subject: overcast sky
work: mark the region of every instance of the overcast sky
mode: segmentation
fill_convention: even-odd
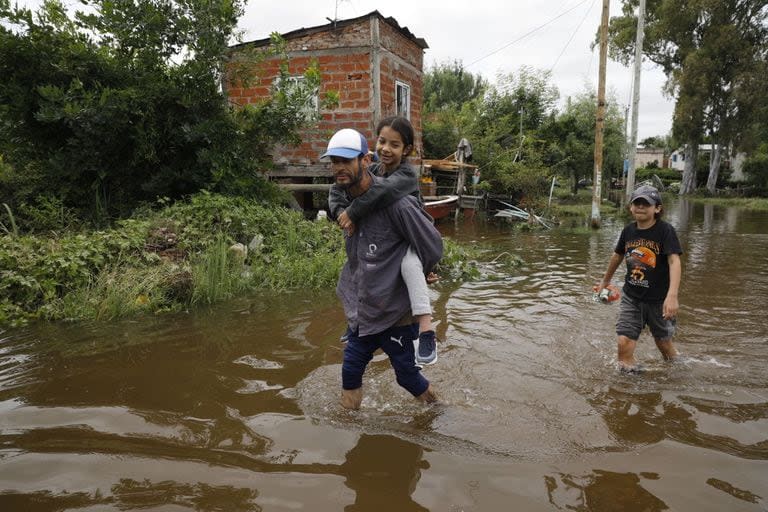
[[[523,64],[552,72],[552,82],[559,90],[562,98],[583,92],[587,86],[597,89],[599,59],[598,48],[589,49],[600,23],[602,0],[477,0],[473,2],[461,2],[456,0],[280,0],[273,2],[251,0],[240,23],[246,41],[267,38],[271,32],[285,33],[293,30],[327,24],[329,18],[347,19],[361,16],[377,9],[384,17],[392,17],[418,37],[425,39],[429,47],[425,52],[425,68],[437,62],[463,61],[466,70],[492,80],[500,73],[514,72]],[[640,112],[638,119],[638,139],[670,133],[673,103],[660,92],[666,76],[654,65],[645,61],[641,77]],[[607,93],[613,93],[622,106],[631,106],[632,70],[609,60],[607,72]],[[610,15],[615,17],[621,13],[619,0],[611,0]]]

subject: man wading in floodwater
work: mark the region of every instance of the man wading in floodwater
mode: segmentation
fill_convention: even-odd
[[[413,340],[418,337],[418,324],[412,315],[409,294],[401,273],[401,262],[410,245],[417,254],[425,271],[430,272],[442,256],[443,246],[441,236],[414,197],[406,196],[372,213],[359,221],[354,232],[345,236],[347,260],[342,270],[337,287],[337,294],[342,302],[347,320],[352,332],[345,347],[342,368],[342,407],[358,410],[362,401],[362,376],[375,351],[380,348],[388,355],[399,385],[421,401],[432,402],[437,399],[435,392],[416,364]],[[330,157],[332,171],[337,184],[353,199],[365,193],[377,178],[367,170],[370,163],[367,143],[363,135],[353,129],[343,129],[334,134],[323,157]]]

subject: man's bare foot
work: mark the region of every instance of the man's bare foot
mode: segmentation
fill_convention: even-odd
[[[346,390],[342,389],[341,403],[342,407],[347,409],[358,410],[361,406],[363,394],[362,393],[362,388],[358,388],[353,390]]]
[[[433,390],[431,385],[429,385],[428,389],[423,393],[416,398],[425,403],[434,403],[438,401],[438,396]]]

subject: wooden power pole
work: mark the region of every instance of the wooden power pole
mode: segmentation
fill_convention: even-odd
[[[639,99],[642,57],[644,34],[645,0],[640,0],[638,12],[638,18],[636,38],[633,86],[632,119],[632,123],[631,136],[629,148],[629,155],[628,170],[626,182],[626,200],[629,201],[635,185],[636,157],[639,105]]]
[[[605,116],[605,92],[609,13],[609,6],[610,0],[603,0],[603,4],[599,38],[600,42],[598,91],[595,136],[593,189],[591,223],[592,228],[599,228],[601,224],[600,212],[602,177],[604,120]]]

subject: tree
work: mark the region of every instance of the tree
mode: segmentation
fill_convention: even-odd
[[[230,42],[244,5],[241,0],[81,0],[88,10],[71,12],[56,0],[48,0],[37,12],[10,6],[7,0],[0,0],[0,129],[0,153],[15,172],[0,179],[16,188],[1,187],[0,199],[13,203],[34,202],[38,196],[56,196],[61,202],[98,222],[127,214],[140,203],[161,197],[178,198],[202,189],[264,195],[272,189],[255,171],[269,162],[264,147],[279,141],[290,142],[303,118],[293,98],[277,94],[269,101],[244,109],[232,109],[219,89]]]
[[[657,135],[655,136],[647,137],[639,142],[638,145],[647,148],[661,148],[669,151],[671,144],[671,137],[667,135]]]
[[[592,178],[594,166],[594,139],[597,107],[596,92],[588,90],[568,100],[563,111],[554,116],[542,129],[540,137],[548,142],[548,146],[545,161],[562,176],[568,178],[575,194],[580,180]],[[604,177],[608,179],[619,174],[623,170],[624,124],[623,116],[614,97],[608,97],[604,127]]]
[[[457,109],[462,105],[479,97],[483,94],[488,84],[480,75],[473,75],[465,70],[461,61],[456,60],[451,63],[445,63],[435,64],[427,70],[424,76],[424,110],[427,114],[436,112],[445,109]]]
[[[685,194],[695,190],[695,168],[698,144],[705,134],[710,134],[718,146],[738,143],[756,111],[755,104],[765,101],[766,87],[755,87],[754,75],[764,73],[768,27],[765,22],[768,11],[765,0],[649,0],[647,7],[646,34],[643,52],[646,57],[662,67],[668,78],[666,91],[676,97],[673,121],[673,134],[686,144],[686,163],[680,193]],[[627,64],[634,53],[635,10],[638,0],[623,0],[623,15],[612,19],[609,30],[613,57]],[[716,183],[717,159],[713,159],[714,163],[709,182]]]
[[[423,122],[425,155],[429,158],[444,158],[454,152],[467,126],[467,117],[462,112],[466,105],[472,104],[481,98],[487,86],[487,82],[479,75],[473,75],[465,70],[461,61],[433,65],[424,75],[424,107]]]

